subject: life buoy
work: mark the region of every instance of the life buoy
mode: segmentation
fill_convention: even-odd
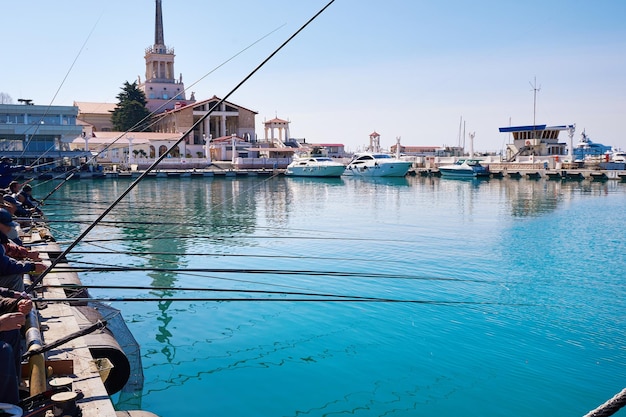
[[[525,144],[526,146],[530,146],[531,145],[531,141],[530,140],[526,140]]]

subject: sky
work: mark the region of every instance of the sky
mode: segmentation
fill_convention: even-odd
[[[542,124],[553,125],[576,124],[575,142],[583,130],[595,141],[626,150],[626,136],[619,126],[626,114],[626,0],[573,1],[455,0],[430,1],[410,0],[337,0],[231,96],[229,101],[255,111],[257,136],[263,137],[263,121],[278,117],[290,121],[291,136],[315,143],[342,143],[353,152],[367,145],[372,131],[380,133],[382,146],[389,149],[400,136],[402,144],[416,146],[458,146],[460,119],[464,120],[466,133],[475,132],[474,150],[498,153],[510,139],[497,131],[500,126]],[[154,43],[154,0],[109,0],[102,2],[79,0],[2,1],[0,91],[10,95],[16,103],[18,98],[32,99],[35,104],[71,105],[75,101],[114,102],[124,82],[145,78],[144,49]],[[182,75],[188,94],[193,90],[197,100],[226,95],[296,30],[327,4],[328,0],[240,0],[236,2],[200,0],[162,0],[165,43],[176,50],[175,72]]]

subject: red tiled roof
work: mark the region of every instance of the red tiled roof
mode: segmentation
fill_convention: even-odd
[[[269,120],[264,122],[264,124],[271,123],[289,123],[289,121],[284,120],[276,117],[276,118]]]

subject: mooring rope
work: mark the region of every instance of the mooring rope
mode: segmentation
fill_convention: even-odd
[[[595,409],[586,414],[584,417],[605,417],[610,416],[614,414],[626,405],[626,387],[624,389],[606,402]]]

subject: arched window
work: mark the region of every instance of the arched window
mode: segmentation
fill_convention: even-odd
[[[159,156],[164,155],[162,154],[166,153],[168,148],[164,145],[161,145],[159,148]]]
[[[150,144],[149,151],[149,157],[151,158],[155,158],[155,147],[151,145]]]

